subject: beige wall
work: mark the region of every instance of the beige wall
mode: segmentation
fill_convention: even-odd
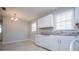
[[[25,40],[29,39],[29,22],[23,21],[19,19],[19,21],[15,21],[17,22],[10,20],[10,17],[6,16],[4,16],[3,19],[3,42],[5,43],[9,42],[13,42],[18,41]]]

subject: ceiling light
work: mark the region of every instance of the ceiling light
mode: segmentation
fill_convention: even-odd
[[[13,16],[12,18],[11,16],[11,20],[14,20]]]
[[[18,21],[18,18],[15,18],[14,21]]]
[[[17,19],[16,14],[15,12],[13,17],[11,17],[11,20],[18,21],[18,17]]]

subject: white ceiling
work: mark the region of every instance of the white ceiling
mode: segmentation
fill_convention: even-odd
[[[3,13],[5,13],[10,16],[13,16],[14,13],[16,13],[16,16],[21,19],[23,20],[30,21],[31,21],[45,15],[50,13],[58,7],[6,7],[6,11]]]

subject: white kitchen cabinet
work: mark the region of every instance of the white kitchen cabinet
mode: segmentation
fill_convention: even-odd
[[[38,28],[42,28],[49,27],[53,27],[53,14],[50,14],[46,16],[39,19],[38,20]]]
[[[70,49],[70,45],[72,41],[76,39],[76,37],[72,36],[59,36],[59,48],[60,46],[59,51],[69,51]]]
[[[44,43],[43,40],[44,42],[43,37],[42,35],[35,35],[35,43],[40,46],[43,46]]]
[[[55,51],[59,50],[58,49],[58,40],[56,36],[52,35],[51,34],[49,41],[50,39],[49,44],[49,49]]]
[[[60,36],[56,35],[58,36],[54,35],[51,35],[50,38],[50,46],[49,44],[50,48],[48,49],[55,51],[69,51],[70,49],[70,43],[77,38],[73,36]]]
[[[57,51],[69,51],[70,49],[70,44],[73,40],[78,39],[74,36],[63,36],[49,35],[36,35],[35,41],[37,45],[41,46],[42,47],[46,48],[50,50]]]
[[[51,14],[50,14],[46,16],[39,19],[38,20],[38,28],[50,27],[54,27],[54,21],[55,21],[53,17],[55,14],[53,13]],[[76,23],[79,22],[79,7],[74,7],[76,8],[71,8],[73,11],[73,16],[72,16],[74,20],[73,23]],[[75,24],[73,24],[73,25],[74,25]]]
[[[59,47],[58,42],[57,36],[49,35],[36,35],[35,40],[36,44],[42,47],[46,48],[50,50],[57,51],[58,49],[58,45]]]
[[[45,35],[36,35],[35,38],[35,43],[40,46],[48,49],[49,47],[49,43],[50,39],[49,41],[49,36]]]
[[[44,40],[43,43],[44,41],[43,47],[47,48],[48,50],[50,46],[50,35],[43,35]]]

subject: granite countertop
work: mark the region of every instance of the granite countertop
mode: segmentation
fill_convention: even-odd
[[[79,34],[79,32],[77,31],[60,31],[62,32],[58,31],[53,31],[55,32],[44,32],[38,33],[36,34],[47,35],[54,35],[67,36],[78,36]]]

